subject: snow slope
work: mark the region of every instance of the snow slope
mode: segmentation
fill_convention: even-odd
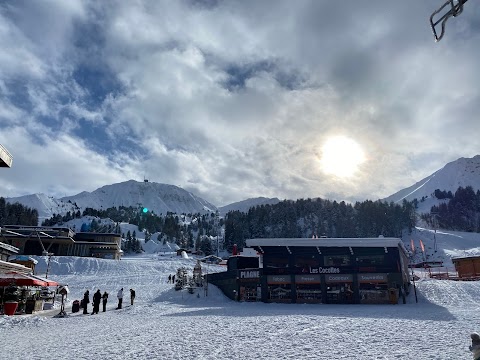
[[[85,290],[89,289],[91,293],[99,289],[110,293],[107,312],[94,315],[71,314],[68,318],[55,318],[41,314],[9,317],[0,316],[0,336],[2,340],[2,359],[44,359],[51,358],[74,359],[115,359],[122,358],[155,359],[350,359],[460,360],[472,357],[468,350],[470,332],[480,331],[480,314],[478,300],[480,293],[480,282],[460,282],[427,279],[421,269],[416,272],[420,279],[416,282],[418,299],[416,304],[413,288],[407,300],[407,304],[389,305],[354,305],[237,303],[229,300],[216,288],[210,284],[207,297],[203,289],[192,295],[184,291],[174,291],[166,278],[182,265],[191,271],[196,261],[174,256],[149,254],[123,258],[119,261],[89,258],[51,257],[49,278],[68,284],[71,290],[69,301],[81,298]],[[480,234],[438,232],[436,238],[438,247],[437,254],[447,259],[456,252],[468,251],[477,252],[480,247]],[[115,296],[119,287],[136,289],[136,304],[115,311]],[[416,245],[421,238],[427,249],[433,245],[433,234],[431,230],[419,228],[403,240],[413,237]],[[45,257],[38,257],[37,273],[43,275],[46,269]],[[204,272],[223,271],[224,267],[204,264]],[[124,303],[128,304],[130,296],[126,295]]]
[[[389,202],[400,202],[404,199],[410,201],[416,198],[420,200],[423,196],[427,197],[431,197],[435,190],[439,189],[443,191],[450,191],[453,193],[460,187],[472,186],[476,192],[480,187],[480,155],[477,155],[472,158],[461,158],[447,164],[440,170],[409,187],[401,190],[382,200]]]
[[[7,198],[6,200],[11,203],[19,202],[21,204],[38,210],[40,219],[50,218],[54,214],[60,214],[65,215],[67,211],[74,212],[78,211],[83,212],[84,209],[88,207],[96,209],[106,209],[110,207],[130,206],[135,207],[145,207],[157,214],[164,214],[171,212],[179,214],[186,213],[207,213],[216,211],[216,207],[205,200],[177,186],[152,182],[139,182],[132,180],[125,182],[104,186],[92,192],[83,192],[73,196],[68,196],[58,199],[52,198],[42,194],[36,194],[19,197]]]

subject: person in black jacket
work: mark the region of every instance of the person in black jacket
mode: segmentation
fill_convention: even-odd
[[[83,301],[82,299],[83,314],[88,314],[87,307],[89,302],[89,290],[85,290],[87,291],[84,294]]]
[[[135,304],[134,303],[135,295],[135,291],[132,289],[130,289],[130,293],[131,305]]]
[[[98,289],[96,293],[93,296],[93,308],[92,315],[94,314],[98,314],[99,310],[100,300],[101,302],[102,295],[100,291],[100,289]]]
[[[108,298],[108,292],[107,294],[106,290],[102,296],[102,302],[103,308],[103,312],[106,312],[106,306]]]

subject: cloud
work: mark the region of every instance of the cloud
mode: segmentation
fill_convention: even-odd
[[[349,201],[383,198],[425,177],[455,158],[474,156],[479,129],[475,106],[478,102],[478,52],[479,28],[475,13],[480,6],[469,2],[461,16],[448,20],[446,38],[436,45],[428,27],[428,17],[438,5],[435,1],[410,3],[305,1],[293,4],[288,1],[182,1],[175,2],[157,1],[116,2],[19,2],[0,6],[0,44],[5,50],[0,57],[0,141],[14,155],[14,165],[0,181],[0,195],[9,196],[37,192],[66,195],[146,175],[150,180],[184,187],[218,206],[256,196],[287,198],[328,197]],[[347,180],[323,173],[320,168],[321,146],[332,135],[350,136],[365,150],[367,159],[355,177]]]

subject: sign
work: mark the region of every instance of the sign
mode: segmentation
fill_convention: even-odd
[[[268,275],[267,278],[267,283],[272,284],[287,284],[291,283],[291,276],[289,275]]]
[[[296,275],[295,278],[295,283],[300,284],[318,284],[321,282],[320,277],[320,275]]]
[[[338,283],[347,282],[353,282],[353,275],[349,274],[341,274],[339,275],[325,275],[325,280],[327,283],[331,283],[340,282]]]
[[[386,283],[387,281],[387,274],[383,273],[379,273],[377,274],[360,274],[358,275],[358,279],[360,283]]]
[[[258,270],[244,270],[239,272],[239,278],[242,279],[258,279],[260,276],[260,271]]]
[[[310,266],[310,274],[336,274],[340,273],[340,268],[332,267],[325,267],[311,268]]]

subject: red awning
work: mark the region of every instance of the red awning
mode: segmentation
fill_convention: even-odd
[[[48,280],[36,277],[37,276],[24,274],[13,272],[8,273],[0,274],[0,286],[7,286],[11,285],[22,286],[55,286],[59,283],[52,281]]]
[[[37,279],[41,281],[43,281],[48,284],[45,286],[58,286],[59,284],[58,282],[48,279],[37,276],[38,275],[29,274],[30,277]]]

